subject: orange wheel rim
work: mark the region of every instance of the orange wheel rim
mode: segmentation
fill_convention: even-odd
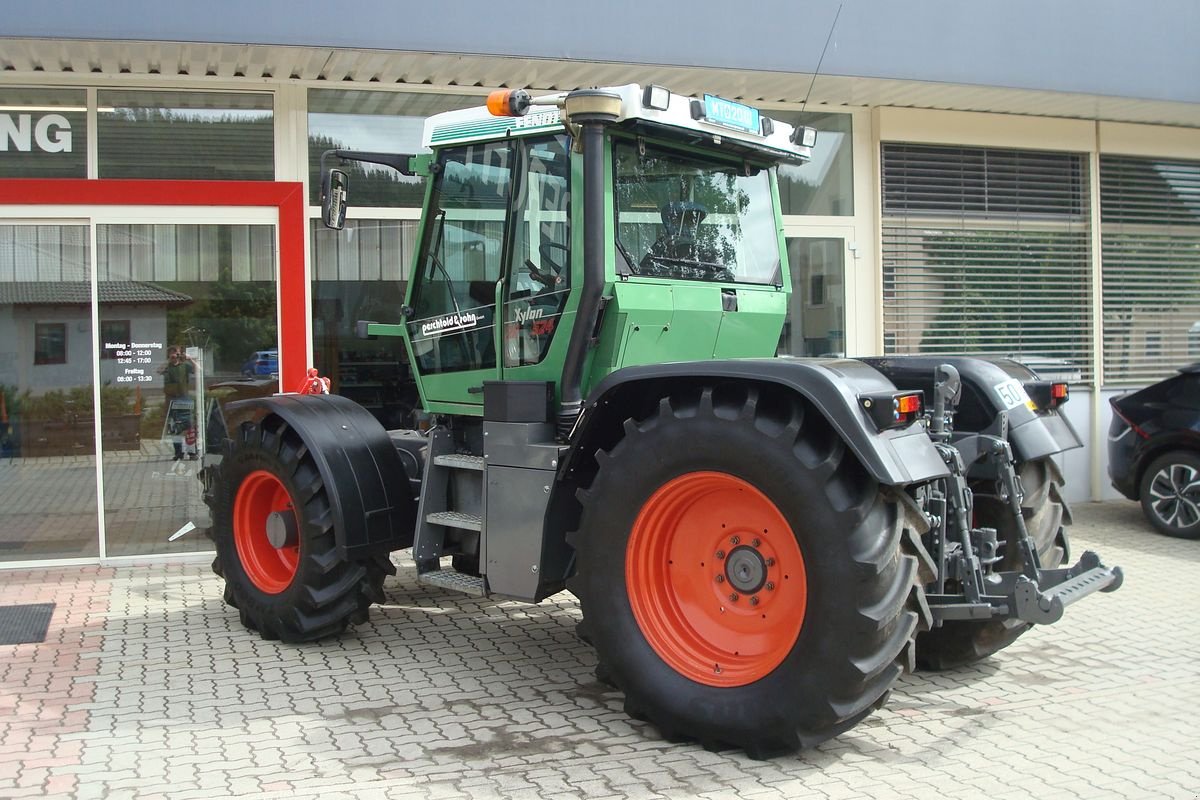
[[[790,526],[773,501],[745,480],[720,472],[692,472],[673,479],[659,488],[644,504],[633,525],[626,552],[626,585],[634,616],[649,645],[677,673],[707,686],[728,687],[747,685],[771,673],[792,651],[802,626],[807,602],[807,584],[803,557]]]
[[[252,583],[263,592],[276,595],[288,587],[295,576],[299,561],[299,543],[277,548],[269,541],[267,534],[267,521],[272,513],[288,511],[294,514],[294,506],[286,488],[276,476],[264,470],[258,470],[247,475],[238,489],[234,504],[233,515],[234,542],[244,571]]]

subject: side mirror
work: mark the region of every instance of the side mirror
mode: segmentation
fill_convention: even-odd
[[[348,192],[348,176],[344,171],[337,169],[330,169],[322,175],[321,192],[322,220],[325,226],[332,229],[339,230],[344,229],[347,206]]]

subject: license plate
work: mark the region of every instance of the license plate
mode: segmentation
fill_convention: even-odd
[[[707,121],[728,127],[754,133],[760,133],[760,115],[757,109],[746,105],[711,95],[705,94],[704,98],[705,117]]]

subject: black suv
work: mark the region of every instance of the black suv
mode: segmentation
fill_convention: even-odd
[[[1114,413],[1109,432],[1109,474],[1115,488],[1128,498],[1140,501],[1145,515],[1155,528],[1166,535],[1191,539],[1200,538],[1200,361],[1179,370],[1179,374],[1138,391],[1113,398],[1110,402]]]

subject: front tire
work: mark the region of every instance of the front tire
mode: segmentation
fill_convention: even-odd
[[[1057,465],[1048,457],[1023,462],[1016,467],[1025,493],[1021,508],[1024,522],[1036,548],[1042,568],[1058,568],[1069,556],[1069,543],[1065,526],[1071,522],[1069,510],[1062,494],[1063,478]],[[919,634],[917,638],[917,664],[920,669],[935,671],[954,669],[980,661],[1009,646],[1032,626],[1028,623],[1020,622],[949,620],[939,627]],[[975,507],[977,526],[996,528],[1000,541],[1005,543],[1003,558],[998,567],[1003,570],[1019,570],[1024,565],[1016,546],[1017,528],[1011,510],[1006,502],[976,486]]]
[[[625,691],[627,713],[655,724],[668,739],[695,738],[709,748],[737,747],[758,758],[814,745],[851,728],[880,703],[904,667],[922,606],[918,559],[902,549],[916,538],[906,530],[903,510],[862,467],[817,411],[800,399],[737,384],[674,394],[645,419],[625,422],[625,436],[608,453],[597,451],[598,470],[584,498],[580,529],[570,538],[578,550],[578,571],[569,585],[581,600],[585,633],[598,652],[598,673]]]
[[[396,571],[384,553],[362,561],[346,561],[337,552],[328,490],[302,437],[278,416],[269,415],[259,423],[243,423],[229,453],[220,466],[214,485],[212,535],[217,551],[212,570],[226,581],[224,600],[238,610],[242,623],[265,638],[299,643],[338,634],[350,624],[365,621],[370,603],[381,601],[383,577]]]
[[[1186,539],[1200,539],[1200,457],[1188,451],[1174,451],[1155,459],[1147,468],[1141,481],[1139,495],[1143,512],[1147,519],[1159,532],[1172,537]]]

